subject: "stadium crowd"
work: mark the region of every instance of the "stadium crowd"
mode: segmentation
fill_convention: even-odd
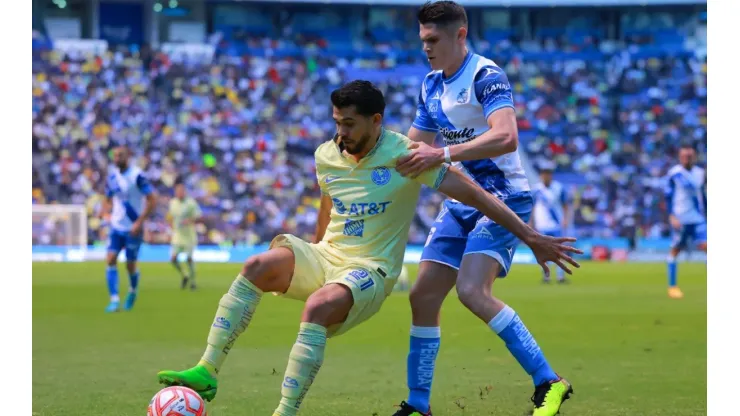
[[[201,56],[171,56],[159,50],[119,47],[97,54],[36,50],[33,62],[33,202],[39,204],[70,203],[88,207],[90,243],[106,241],[105,227],[99,217],[111,147],[126,143],[135,153],[135,163],[142,167],[160,192],[157,212],[146,230],[146,240],[155,243],[169,242],[165,214],[175,181],[183,180],[204,211],[204,223],[198,227],[200,242],[211,244],[255,244],[269,241],[276,233],[312,234],[319,200],[313,161],[313,149],[334,134],[328,98],[331,91],[352,76],[355,68],[384,70],[388,76],[377,81],[387,96],[387,127],[405,133],[412,121],[425,64],[417,53],[397,59],[378,57],[332,59],[312,52],[300,57],[217,54],[212,60]],[[497,42],[473,41],[472,49],[496,60],[507,73],[515,94],[520,133],[520,149],[533,167],[548,159],[557,162],[556,176],[567,184],[575,209],[573,221],[577,236],[660,236],[668,233],[661,204],[662,177],[675,161],[675,149],[681,141],[695,142],[703,163],[706,152],[706,59],[689,54],[642,56],[629,52],[646,40],[635,35],[622,44],[585,35],[577,40],[546,36],[536,41],[505,39]],[[425,189],[409,241],[422,244],[442,198]],[[561,52],[600,52],[605,59],[572,59]],[[238,41],[269,49],[276,41],[249,36]],[[392,77],[394,66],[419,66],[416,75]],[[558,50],[559,54],[539,59],[523,59],[522,53],[541,53]],[[306,52],[321,46],[321,39],[301,40]]]

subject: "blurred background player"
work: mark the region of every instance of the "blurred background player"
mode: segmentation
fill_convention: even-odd
[[[398,172],[412,177],[443,162],[452,162],[488,192],[501,200],[524,221],[528,222],[532,211],[533,201],[529,183],[518,152],[518,128],[512,89],[504,70],[491,60],[470,51],[467,46],[468,20],[465,8],[452,1],[427,2],[418,12],[419,35],[432,70],[422,82],[415,119],[407,135],[416,142],[412,155],[399,159]],[[430,415],[430,399],[434,368],[441,340],[440,313],[443,301],[452,288],[456,287],[459,300],[499,337],[533,381],[535,391],[531,397],[535,416],[554,416],[572,391],[571,385],[553,370],[533,336],[512,308],[491,294],[493,282],[508,275],[519,240],[515,235],[474,208],[454,200],[447,199],[432,227],[422,253],[418,277],[411,291],[412,325],[407,363],[408,401],[403,401],[395,416]],[[431,147],[438,132],[444,139],[444,148]],[[567,266],[558,264],[568,272]]]
[[[172,228],[171,251],[171,256],[170,260],[172,264],[181,276],[181,289],[185,289],[189,282],[191,291],[196,289],[195,270],[194,266],[193,253],[198,241],[196,226],[202,215],[200,207],[194,198],[188,196],[185,185],[181,182],[177,182],[175,186],[175,197],[170,201],[168,213],[167,217]],[[185,273],[182,269],[178,259],[178,257],[181,253],[185,253],[189,272]]]
[[[106,180],[106,196],[103,212],[110,222],[109,241],[106,260],[107,266],[106,277],[110,298],[110,302],[105,312],[115,312],[119,310],[120,304],[118,281],[117,256],[125,248],[126,264],[130,282],[130,288],[124,306],[124,310],[130,310],[135,304],[140,274],[137,265],[137,256],[143,240],[143,232],[144,222],[151,214],[155,208],[156,201],[152,186],[139,168],[130,164],[130,154],[128,148],[124,146],[119,146],[113,149],[113,163]]]
[[[706,205],[707,201],[706,186],[706,173],[704,169],[695,165],[697,157],[695,148],[689,144],[682,144],[679,150],[679,163],[669,170],[666,180],[666,188],[665,197],[670,226],[673,232],[673,240],[667,261],[668,277],[668,293],[671,298],[683,298],[683,293],[677,284],[677,256],[683,250],[689,250],[696,248],[702,251],[707,252],[707,240]]]
[[[535,185],[533,194],[535,202],[533,212],[531,219],[531,224],[537,231],[546,235],[558,237],[566,234],[568,227],[568,200],[567,193],[564,187],[560,182],[553,180],[554,163],[548,161],[540,164],[540,176],[541,182]],[[563,283],[567,282],[564,271],[557,267],[557,278],[558,282]],[[543,281],[549,284],[550,280],[550,276],[544,274]]]

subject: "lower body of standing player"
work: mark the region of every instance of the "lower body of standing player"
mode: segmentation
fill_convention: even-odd
[[[125,250],[126,262],[126,266],[129,277],[130,287],[123,306],[124,311],[132,309],[136,300],[140,273],[138,269],[137,262],[138,255],[142,240],[141,236],[133,236],[127,231],[111,230],[109,240],[106,259],[107,268],[106,273],[107,284],[110,297],[110,301],[105,310],[107,312],[116,312],[120,310],[120,301],[119,292],[117,259],[121,250]]]
[[[196,366],[185,371],[163,371],[158,374],[159,382],[168,385],[183,385],[195,390],[207,401],[213,400],[217,391],[217,375],[236,340],[248,327],[264,292],[275,292],[289,298],[305,301],[298,337],[290,353],[281,389],[282,399],[272,416],[291,416],[296,414],[324,360],[326,338],[344,333],[374,315],[392,290],[396,280],[387,277],[386,272],[362,259],[352,260],[324,243],[310,244],[290,235],[281,235],[274,239],[268,252],[249,258],[227,293],[222,297],[209,333],[205,352]]]
[[[497,277],[505,277],[510,269],[514,252],[519,242],[508,230],[491,221],[473,208],[449,200],[444,202],[442,210],[434,223],[422,254],[419,275],[410,293],[412,320],[409,354],[407,360],[407,381],[410,394],[393,416],[407,416],[414,415],[431,416],[430,398],[436,358],[440,347],[441,335],[439,320],[441,306],[449,291],[456,285],[459,299],[468,309],[486,323],[504,342],[507,348],[534,381],[534,416],[554,416],[572,392],[570,384],[554,372],[532,335],[512,308],[490,294],[493,282]],[[529,192],[508,197],[504,202],[526,223],[531,215],[533,201]]]
[[[568,279],[565,276],[565,271],[555,265],[556,276],[557,282],[563,284],[568,283]],[[553,237],[562,237],[563,233],[559,230],[538,230],[541,234]],[[551,283],[551,277],[543,273],[543,283]],[[551,266],[551,270],[553,269]]]
[[[683,293],[677,283],[677,257],[682,250],[695,248],[706,253],[707,249],[707,225],[704,221],[703,223],[682,225],[679,229],[674,230],[673,240],[667,261],[668,285],[668,296],[675,299],[683,298]]]
[[[196,277],[193,257],[193,253],[196,245],[195,242],[190,242],[184,243],[180,241],[173,241],[171,247],[171,252],[170,261],[173,266],[178,272],[181,277],[181,289],[185,289],[189,285],[191,290],[196,290],[196,282],[195,277]],[[184,272],[178,259],[179,254],[185,254],[188,267],[188,272]]]

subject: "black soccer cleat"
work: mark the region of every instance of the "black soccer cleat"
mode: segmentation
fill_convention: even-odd
[[[404,401],[403,400],[399,406],[397,406],[401,408],[395,413],[391,416],[432,416],[431,407],[427,413],[424,413],[418,410]]]

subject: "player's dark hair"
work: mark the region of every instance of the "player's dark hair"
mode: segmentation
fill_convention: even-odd
[[[468,23],[466,12],[463,6],[453,1],[439,1],[435,2],[429,1],[424,4],[419,10],[417,16],[419,23],[423,25],[428,24],[435,24],[439,26],[449,26],[454,24],[458,26],[463,26],[467,27]]]
[[[688,149],[696,151],[696,148],[693,143],[689,142],[682,142],[679,147],[679,149]]]
[[[342,109],[352,106],[355,106],[357,113],[363,116],[368,117],[377,114],[384,115],[385,103],[383,93],[374,85],[371,82],[362,80],[354,80],[333,91],[331,95],[331,101],[334,107]]]

